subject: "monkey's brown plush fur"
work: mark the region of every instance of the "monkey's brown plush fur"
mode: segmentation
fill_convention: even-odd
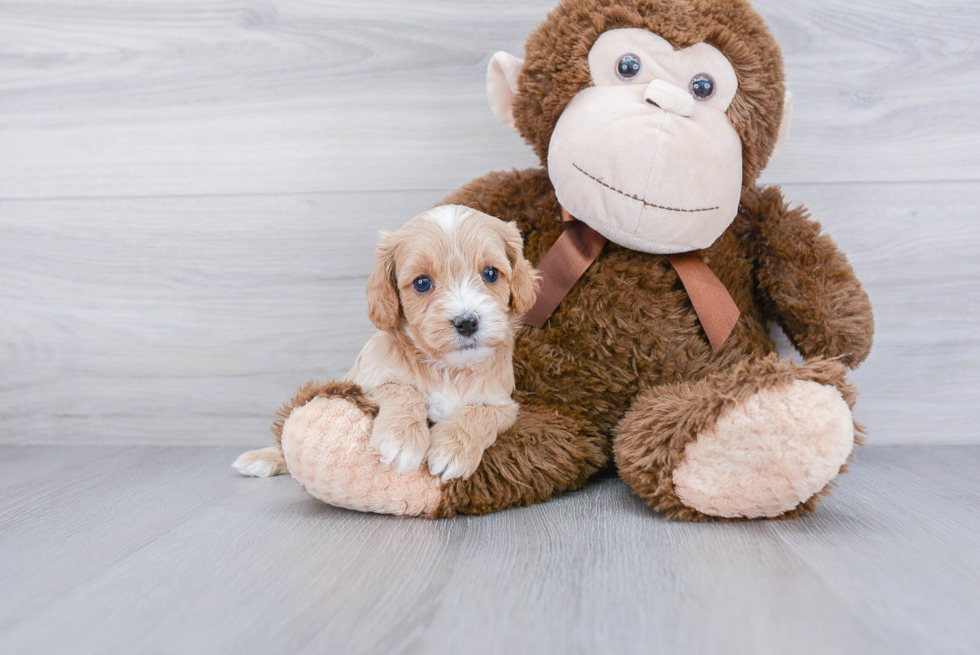
[[[799,379],[837,386],[851,407],[856,393],[845,381],[846,367],[862,362],[870,350],[874,322],[868,300],[844,256],[802,210],[789,210],[777,188],[745,190],[740,215],[729,229],[703,256],[725,285],[743,314],[724,347],[714,355],[678,276],[664,256],[643,254],[611,243],[561,303],[544,329],[525,328],[518,337],[514,360],[521,414],[517,425],[484,454],[484,463],[472,478],[447,485],[448,507],[467,513],[485,513],[516,504],[527,505],[577,487],[608,463],[614,451],[616,468],[633,490],[671,518],[705,518],[674,495],[670,476],[685,445],[729,405],[761,388]],[[490,174],[456,191],[446,202],[469,204],[505,220],[517,220],[526,238],[525,255],[537,262],[561,233],[560,210],[545,169]],[[766,325],[776,320],[809,361],[801,366],[778,360]],[[816,506],[815,499],[799,508],[803,512]]]
[[[517,128],[546,164],[552,129],[571,97],[591,83],[587,54],[604,30],[635,26],[657,33],[678,48],[705,41],[725,54],[737,73],[739,89],[727,113],[743,145],[743,185],[738,216],[724,234],[702,254],[706,263],[727,287],[742,315],[724,346],[714,354],[683,285],[665,256],[632,251],[610,242],[541,329],[524,327],[518,335],[514,357],[520,413],[515,427],[497,439],[472,477],[443,485],[443,504],[431,515],[478,514],[541,501],[582,486],[590,476],[612,465],[635,492],[669,518],[692,520],[712,518],[685,503],[675,489],[673,476],[685,458],[685,448],[714,426],[721,415],[763,390],[783,388],[798,381],[835,387],[850,408],[856,393],[845,381],[846,371],[862,362],[870,351],[874,326],[870,304],[845,257],[802,208],[790,208],[777,188],[759,188],[755,184],[777,141],[785,94],[780,51],[761,19],[742,0],[564,0],[530,37],[513,107]],[[518,224],[526,240],[525,255],[536,264],[561,233],[560,207],[546,169],[491,173],[466,185],[443,202],[466,205]],[[803,365],[777,359],[769,331],[770,323],[778,323],[807,360]],[[297,407],[319,393],[359,395],[336,384],[330,389],[305,388],[292,406]],[[824,488],[782,513],[785,518],[813,510]]]

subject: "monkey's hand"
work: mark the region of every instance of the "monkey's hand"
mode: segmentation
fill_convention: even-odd
[[[770,187],[762,190],[755,188],[742,194],[742,216],[749,221],[749,239],[754,251],[757,282],[769,317],[777,322],[804,357],[836,358],[850,368],[855,368],[867,357],[873,341],[874,321],[870,302],[847,259],[817,222],[810,220],[804,207],[788,207],[778,188]]]

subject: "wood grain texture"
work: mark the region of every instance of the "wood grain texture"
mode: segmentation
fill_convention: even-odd
[[[261,480],[237,477],[227,466],[237,451],[231,448],[7,447],[0,447],[0,480],[21,476],[0,495],[0,651],[6,654],[67,652],[86,653],[534,653],[970,653],[980,648],[980,629],[974,619],[980,596],[980,447],[874,447],[860,450],[856,466],[817,514],[798,521],[731,524],[667,524],[616,480],[599,481],[578,492],[542,505],[485,516],[432,521],[366,515],[328,507],[312,499],[289,477]]]
[[[262,444],[275,407],[307,378],[342,376],[372,329],[365,316],[363,289],[378,228],[395,227],[475,175],[536,163],[518,137],[495,123],[484,101],[484,68],[494,50],[516,51],[554,2],[383,1],[344,2],[175,0],[164,4],[119,0],[79,2],[0,0],[0,439],[0,443]],[[980,92],[980,5],[964,0],[760,1],[756,3],[786,52],[788,83],[797,96],[793,136],[764,179],[785,185],[786,197],[807,204],[849,255],[872,297],[879,326],[871,359],[853,377],[862,390],[857,414],[877,443],[977,443],[980,344],[976,335],[980,198],[980,126],[970,100]]]
[[[753,0],[783,49],[788,87],[794,94],[793,128],[786,147],[762,178],[769,183],[798,182],[943,181],[980,179],[980,124],[958,96],[962,90],[980,91],[980,43],[972,35],[980,29],[980,4],[966,0],[793,0]]]
[[[274,409],[306,379],[342,377],[374,329],[367,319],[364,291],[378,229],[393,227],[439,200],[444,191],[418,192],[0,202],[0,425],[0,443],[265,443]],[[807,205],[846,251],[869,292],[876,312],[877,334],[871,357],[852,377],[862,391],[857,413],[875,443],[965,443],[978,441],[980,378],[980,337],[973,328],[980,316],[970,299],[980,295],[980,226],[980,182],[912,185],[786,185],[786,196]]]
[[[526,36],[554,4],[553,0],[391,2],[387,0],[343,2],[175,0],[165,3],[106,0],[68,4],[54,0],[0,0],[0,93],[4,98],[0,129],[0,198],[126,196],[454,188],[487,170],[531,165],[533,157],[518,137],[495,122],[485,102],[485,67],[495,50],[521,52]],[[825,0],[757,0],[756,7],[769,22],[786,55],[788,84],[796,96],[795,133],[766,180],[786,182],[949,180],[977,180],[980,173],[980,132],[970,100],[980,94],[980,4],[966,0]]]
[[[804,203],[848,256],[871,299],[876,323],[875,342],[868,360],[850,376],[860,391],[856,418],[867,426],[872,443],[977,443],[980,437],[975,427],[980,421],[980,408],[974,400],[980,396],[980,336],[975,327],[980,319],[980,306],[971,300],[980,296],[980,223],[980,183],[871,184],[785,185],[784,192],[792,201]]]
[[[0,203],[0,378],[0,442],[153,443],[261,443],[272,438],[268,430],[276,408],[310,377],[341,378],[374,330],[366,316],[365,286],[380,228],[393,228],[438,201],[443,192],[211,197]]]

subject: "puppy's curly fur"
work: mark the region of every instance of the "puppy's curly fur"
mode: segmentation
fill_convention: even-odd
[[[523,243],[517,227],[467,207],[441,206],[414,218],[396,232],[383,234],[367,289],[369,316],[379,330],[363,349],[343,383],[308,383],[280,413],[281,418],[273,427],[280,448],[246,452],[234,465],[245,474],[273,475],[284,471],[281,447],[283,426],[292,411],[316,397],[343,398],[374,417],[371,442],[383,463],[403,472],[416,469],[427,460],[429,471],[445,480],[469,477],[478,466],[484,450],[494,442],[498,433],[511,427],[516,418],[512,356],[514,337],[520,318],[533,305],[538,277],[523,255]]]

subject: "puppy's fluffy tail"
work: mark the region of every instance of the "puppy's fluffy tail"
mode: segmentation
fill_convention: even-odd
[[[240,455],[231,466],[243,475],[254,477],[270,477],[286,473],[287,469],[281,448],[277,445],[260,449],[248,451]]]

